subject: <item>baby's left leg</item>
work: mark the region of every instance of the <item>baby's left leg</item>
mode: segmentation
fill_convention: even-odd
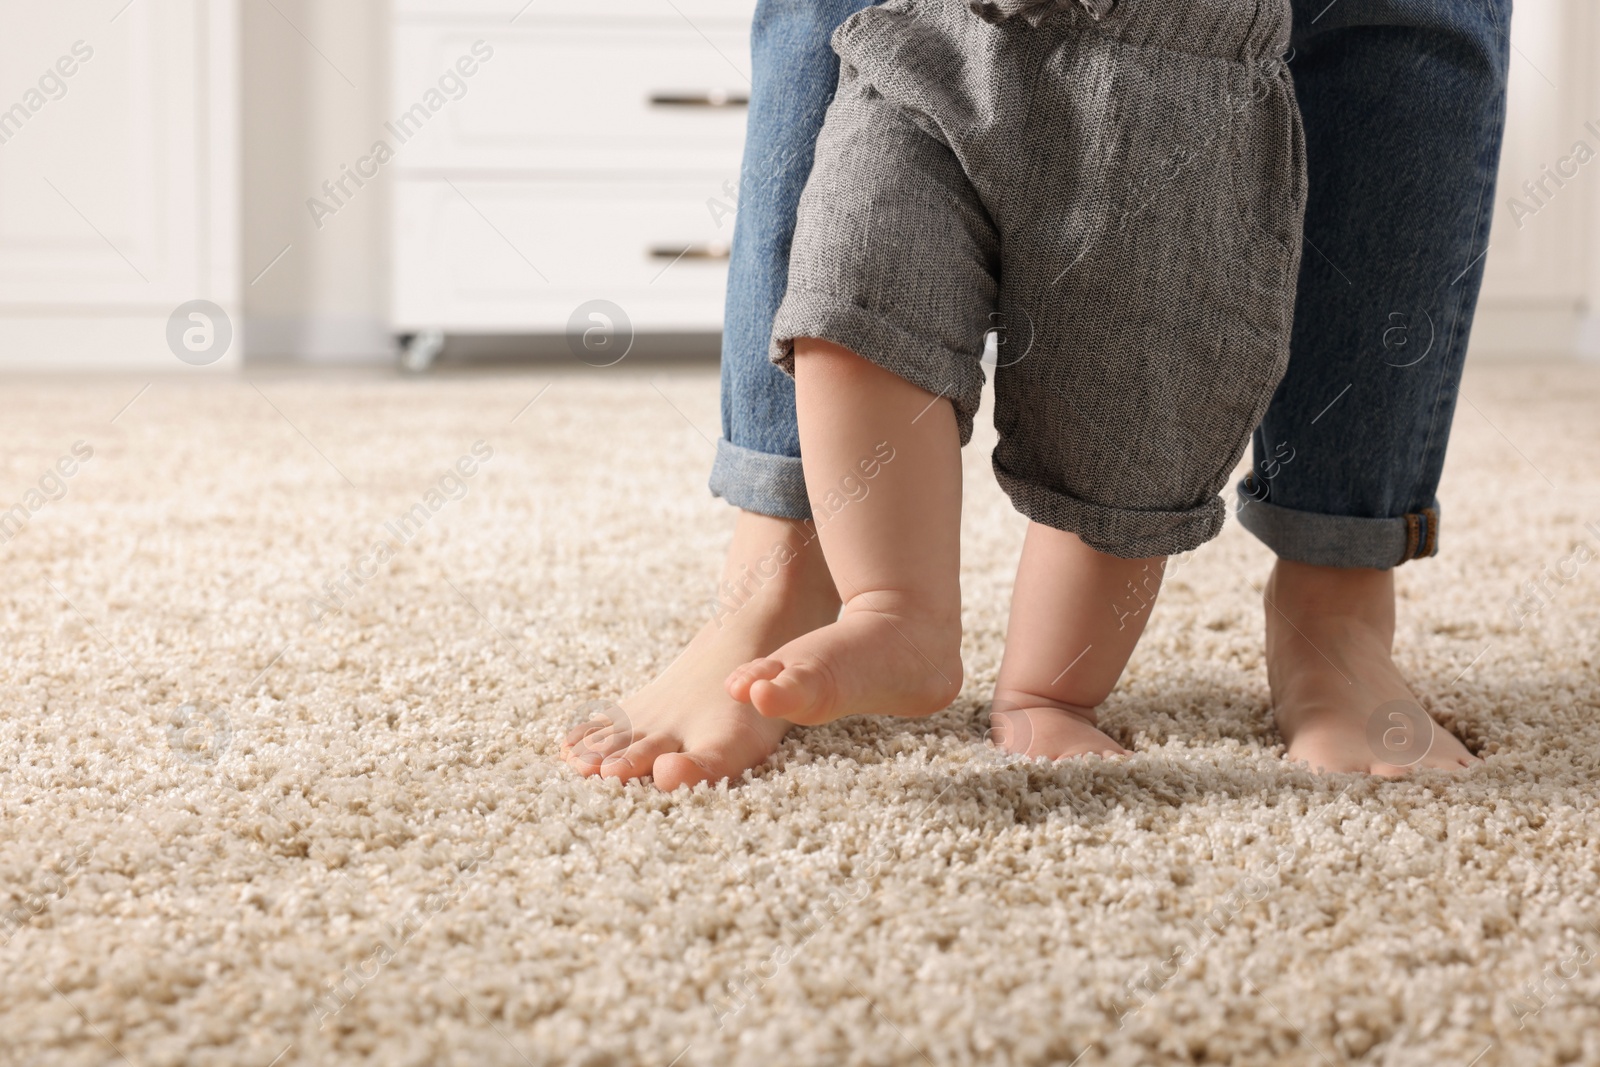
[[[990,738],[1009,753],[1054,759],[1090,754],[1115,755],[1126,751],[1098,728],[1096,710],[1114,688],[1146,624],[1161,580],[1166,558],[1126,559],[1095,551],[1074,534],[1034,522],[1029,525],[1014,591],[1005,650],[994,694],[990,722]]]

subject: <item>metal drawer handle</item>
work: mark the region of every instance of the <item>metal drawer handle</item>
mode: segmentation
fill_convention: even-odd
[[[655,93],[650,96],[651,106],[670,107],[729,108],[749,106],[749,98],[747,94],[718,89],[703,92]]]
[[[652,258],[673,260],[688,259],[715,261],[727,261],[731,255],[731,248],[728,244],[714,243],[685,245],[657,245],[650,248],[649,253]]]

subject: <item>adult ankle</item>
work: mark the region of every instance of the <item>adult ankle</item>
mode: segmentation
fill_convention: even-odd
[[[1269,623],[1275,615],[1299,627],[1341,619],[1353,620],[1392,635],[1395,624],[1395,590],[1393,570],[1326,567],[1278,559],[1265,591]]]
[[[808,523],[742,512],[715,595],[718,617],[748,609],[755,613],[774,616],[799,612],[830,617],[837,612],[841,603],[816,536]]]

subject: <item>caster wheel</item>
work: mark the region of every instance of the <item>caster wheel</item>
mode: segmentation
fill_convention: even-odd
[[[403,370],[413,373],[421,373],[430,369],[443,349],[445,338],[444,332],[439,330],[429,330],[401,337],[400,365]]]

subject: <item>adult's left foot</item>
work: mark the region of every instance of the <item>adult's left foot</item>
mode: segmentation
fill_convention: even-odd
[[[1279,560],[1265,589],[1266,653],[1275,720],[1287,746],[1286,758],[1320,772],[1362,772],[1386,776],[1401,776],[1418,767],[1456,771],[1480,761],[1454,736],[1423,710],[1391,657],[1396,616],[1393,571],[1331,568]]]
[[[632,780],[649,776],[663,790],[737,778],[766,760],[777,747],[791,723],[762,716],[749,703],[730,698],[723,685],[729,671],[837,618],[840,603],[819,544],[801,524],[741,510],[725,564],[724,587],[743,589],[748,597],[737,610],[708,620],[684,652],[649,684],[591,720],[577,725],[561,742],[561,756],[579,775]],[[774,559],[787,560],[751,591],[752,573],[766,575]]]

